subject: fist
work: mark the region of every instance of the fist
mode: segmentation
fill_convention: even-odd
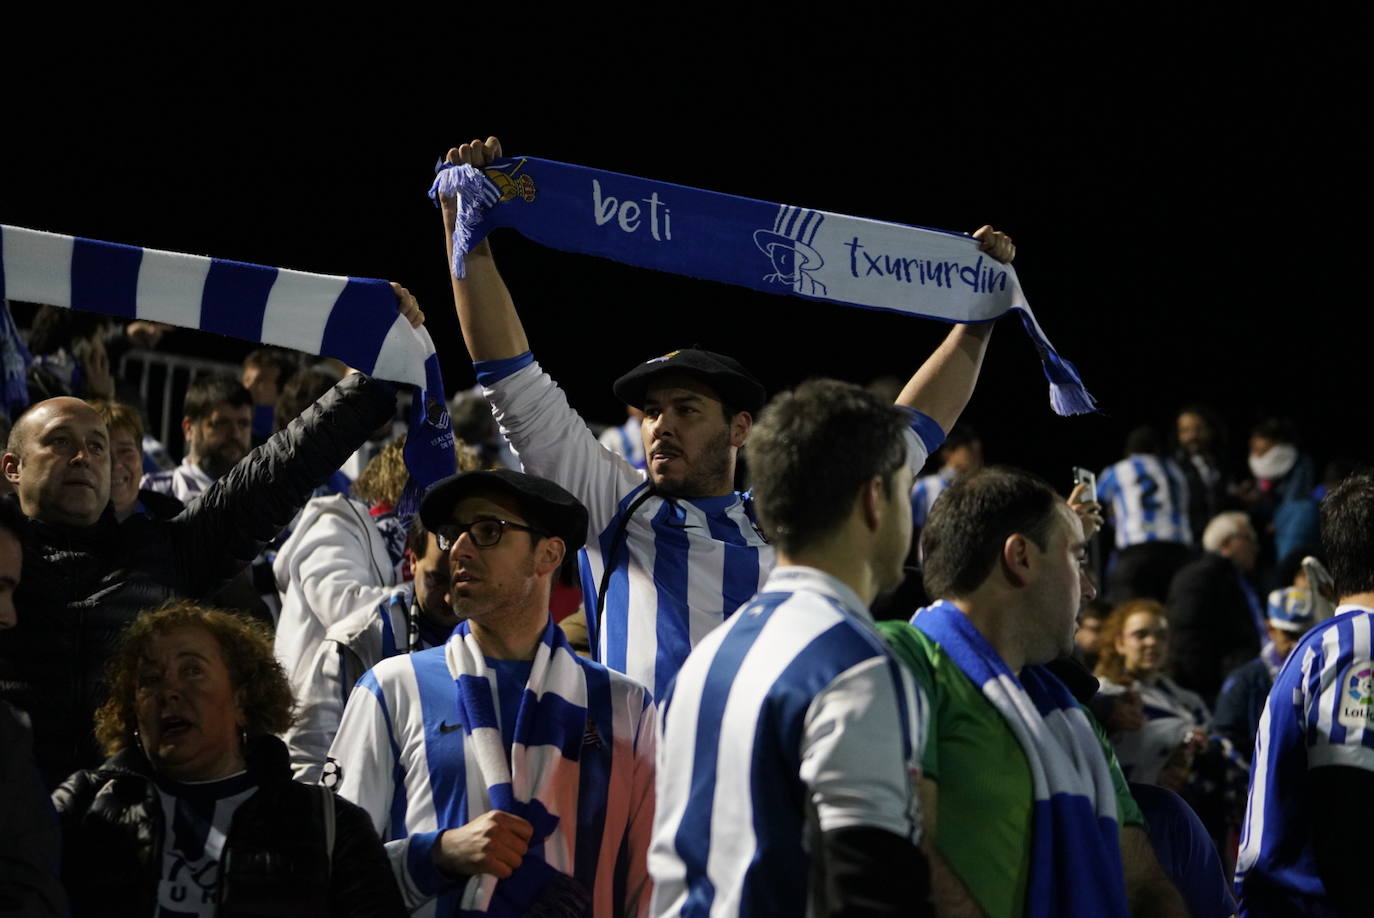
[[[450,876],[488,874],[503,879],[510,876],[520,864],[526,852],[533,831],[531,825],[521,817],[503,811],[493,810],[485,813],[461,827],[445,831],[433,849],[434,862],[439,869]]]

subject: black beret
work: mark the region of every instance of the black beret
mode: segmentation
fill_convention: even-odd
[[[588,524],[588,512],[579,500],[559,485],[546,479],[507,469],[496,469],[462,473],[439,481],[427,489],[421,502],[420,518],[426,528],[433,531],[452,522],[452,510],[461,499],[475,492],[486,491],[500,491],[515,497],[527,516],[529,525],[548,532],[564,541],[570,553],[584,545]]]
[[[765,387],[737,361],[730,357],[701,349],[682,349],[644,362],[617,379],[613,385],[613,392],[626,404],[642,409],[650,381],[659,376],[678,373],[698,378],[710,385],[719,395],[723,403],[735,409],[757,414],[767,400]]]

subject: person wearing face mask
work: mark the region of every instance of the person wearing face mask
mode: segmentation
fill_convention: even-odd
[[[72,897],[74,914],[212,916],[282,914],[301,915],[400,915],[404,912],[384,851],[364,812],[326,789],[292,782],[283,744],[274,736],[291,722],[292,697],[264,628],[239,617],[182,601],[145,614],[132,625],[109,670],[110,696],[97,713],[96,732],[109,757],[100,767],[75,773],[52,794],[63,826],[63,880]]]
[[[1313,492],[1317,484],[1315,466],[1311,457],[1300,452],[1294,425],[1288,419],[1271,418],[1260,423],[1250,433],[1248,465],[1255,480],[1252,511],[1263,535],[1272,538],[1274,557],[1281,560],[1303,546],[1315,543],[1319,537],[1319,514]]]

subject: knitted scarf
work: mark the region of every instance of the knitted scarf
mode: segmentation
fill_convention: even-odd
[[[485,169],[442,165],[429,193],[433,199],[460,197],[459,219],[454,232],[454,275],[463,277],[463,256],[495,227],[509,227],[542,244],[566,251],[595,255],[628,264],[778,293],[866,308],[902,312],[950,322],[986,322],[1017,310],[1040,355],[1055,412],[1075,415],[1096,409],[1075,368],[1054,350],[1030,309],[1013,268],[980,253],[977,242],[964,234],[872,220],[734,196],[531,157],[501,158]]]
[[[583,671],[564,635],[550,619],[534,659],[516,718],[509,761],[502,741],[495,680],[467,620],[458,625],[445,646],[445,657],[455,682],[464,731],[466,767],[486,789],[487,807],[470,793],[467,802],[468,822],[492,808],[520,815],[534,827],[530,847],[520,867],[504,881],[486,874],[469,881],[462,897],[462,913],[499,916],[556,915],[580,916],[589,912],[591,876],[582,876],[578,865],[547,862],[543,841],[558,828],[560,818],[577,819],[577,814],[555,814],[559,789],[578,785],[581,750],[588,731],[593,729]]]
[[[1003,717],[1025,754],[1032,776],[1033,795],[1030,875],[1026,911],[1027,918],[1053,918],[1070,915],[1128,915],[1119,845],[1116,798],[1110,770],[1091,723],[1063,684],[1042,666],[1024,666],[1019,680],[961,611],[946,601],[918,611],[910,623],[937,643]]]
[[[397,311],[395,295],[386,281],[315,274],[118,244],[0,225],[0,297],[91,311],[124,318],[151,320],[335,358],[364,373],[414,387],[404,458],[412,476],[397,510],[403,515],[414,514],[425,486],[455,472],[454,443],[437,353],[426,329],[413,329]]]

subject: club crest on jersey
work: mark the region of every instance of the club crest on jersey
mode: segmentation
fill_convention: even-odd
[[[1374,662],[1367,660],[1357,660],[1347,668],[1341,678],[1341,690],[1337,719],[1340,724],[1347,727],[1367,727],[1374,726]]]

